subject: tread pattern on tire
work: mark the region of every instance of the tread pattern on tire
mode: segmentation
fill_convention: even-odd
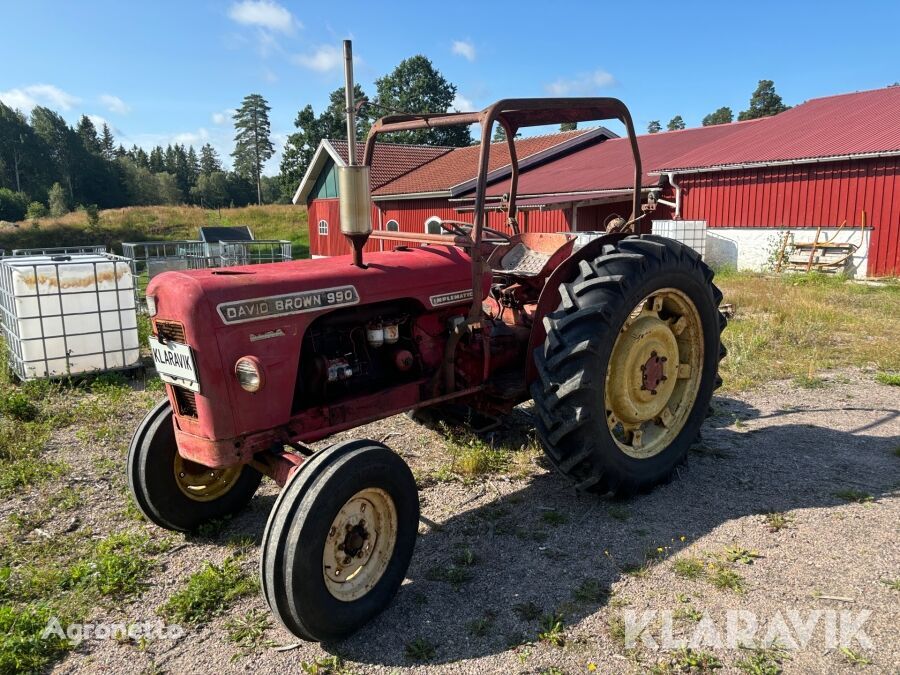
[[[720,336],[728,322],[718,309],[723,294],[712,282],[714,273],[692,249],[674,240],[650,235],[625,238],[615,246],[605,247],[603,254],[592,260],[580,261],[574,280],[559,285],[561,301],[557,310],[543,318],[547,336],[543,346],[536,349],[534,354],[537,377],[530,387],[536,411],[536,427],[550,461],[582,491],[625,494],[653,487],[635,484],[605,473],[590,444],[586,442],[587,427],[598,419],[606,382],[592,381],[588,366],[591,359],[600,355],[599,344],[604,336],[620,328],[612,323],[612,316],[619,316],[634,286],[667,271],[688,272],[706,287],[717,314],[718,363],[727,354]],[[655,483],[668,481],[676,467],[686,459],[686,446],[683,454],[667,474]],[[710,393],[722,383],[716,368]],[[709,403],[698,400],[705,410]]]

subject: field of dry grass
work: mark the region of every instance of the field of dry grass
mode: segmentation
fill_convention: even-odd
[[[207,225],[249,225],[257,239],[284,239],[292,241],[295,258],[306,257],[308,253],[307,209],[290,205],[266,205],[211,210],[193,206],[169,206],[131,207],[101,211],[99,224],[91,226],[84,211],[74,211],[60,218],[47,218],[36,221],[24,221],[13,226],[0,227],[0,248],[5,249],[105,244],[116,252],[120,252],[122,241],[139,241],[197,239],[199,227]]]

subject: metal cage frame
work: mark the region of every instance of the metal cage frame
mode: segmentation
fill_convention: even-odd
[[[101,253],[61,255],[22,264],[22,256],[8,257],[0,261],[0,329],[6,342],[10,368],[20,380],[55,378],[116,370],[130,370],[140,365],[140,344],[133,276],[130,283],[123,283],[116,271],[117,264],[122,263],[130,267],[128,258],[105,252]],[[66,289],[59,271],[60,265],[71,264],[92,265],[94,287],[86,290]],[[97,309],[88,311],[66,312],[63,298],[82,295],[94,296]],[[72,332],[67,329],[67,318],[97,315],[99,324],[95,330]],[[28,274],[29,267],[34,286],[34,293],[16,294],[14,283],[14,270]],[[72,359],[99,356],[103,358],[103,367],[72,373]],[[95,335],[99,340],[99,350],[74,352],[69,340]],[[111,289],[100,289],[102,270],[98,273],[98,267],[112,264],[115,287]],[[39,336],[27,337],[22,336],[21,321],[38,319],[41,329]],[[20,316],[16,306],[17,301],[36,299],[37,313]],[[39,358],[26,358],[24,344],[35,341],[41,342],[43,356]],[[49,357],[46,340],[62,338],[64,355]],[[53,268],[54,272],[47,285],[55,291],[42,292],[38,268]],[[47,336],[47,322],[52,319],[59,320],[60,332]],[[50,361],[65,360],[65,372],[51,372]],[[115,314],[117,327],[104,328],[104,316]],[[118,348],[107,347],[107,337],[111,334],[118,334]],[[123,313],[134,311],[133,327],[124,325]],[[32,364],[43,364],[43,374],[28,373]],[[47,299],[53,299],[52,304],[58,303],[58,311],[46,311]],[[113,307],[104,309],[104,301],[111,293],[114,298]],[[119,355],[122,363],[110,365],[111,355]],[[126,347],[126,336],[133,336],[134,347]],[[136,357],[130,364],[127,352],[136,352]],[[130,304],[124,304],[123,293],[132,300]],[[91,260],[78,260],[83,256]]]

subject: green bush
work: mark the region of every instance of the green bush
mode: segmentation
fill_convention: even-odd
[[[34,220],[47,217],[48,213],[47,207],[41,202],[33,201],[28,206],[26,210],[26,217],[30,220]]]
[[[18,193],[6,188],[0,188],[0,220],[15,222],[24,219],[28,203],[28,197],[23,193]]]

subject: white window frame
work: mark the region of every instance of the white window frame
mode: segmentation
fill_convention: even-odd
[[[424,231],[427,234],[444,234],[445,232],[440,225],[441,218],[435,215],[434,215],[425,220]],[[429,232],[429,225],[433,224],[435,220],[437,222],[438,232],[434,233]]]
[[[326,219],[320,219],[318,222],[318,234],[321,236],[328,236],[329,230],[329,225]]]
[[[395,219],[389,219],[385,225],[385,230],[393,232],[399,232],[399,222]],[[394,226],[393,230],[391,227],[392,223]]]

